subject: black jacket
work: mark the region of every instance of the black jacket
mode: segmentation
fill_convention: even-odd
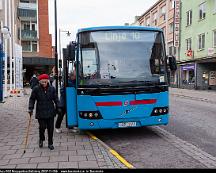
[[[44,119],[51,118],[55,116],[57,112],[56,111],[57,107],[59,107],[59,100],[57,94],[56,96],[56,91],[54,87],[50,86],[49,85],[46,93],[42,86],[38,85],[39,86],[34,87],[32,91],[31,95],[29,99],[29,110],[33,110],[34,108],[35,101],[37,102],[36,105],[36,113],[35,115],[36,119]]]
[[[39,83],[37,77],[32,77],[30,81],[30,84],[32,90],[36,85],[40,84]]]

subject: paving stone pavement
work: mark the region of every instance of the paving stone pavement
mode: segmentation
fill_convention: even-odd
[[[211,103],[216,104],[216,91],[214,90],[198,90],[190,89],[192,90],[187,89],[173,88],[170,87],[169,90],[171,95],[176,95],[174,96],[188,98],[193,100],[197,100]]]
[[[28,144],[26,148],[26,152],[24,155],[24,143],[28,124],[28,120],[29,116],[27,112],[27,107],[29,96],[30,90],[26,90],[24,94],[20,97],[13,96],[5,99],[5,103],[0,103],[0,169],[7,168],[13,169],[38,168],[43,168],[47,169],[52,168],[56,169],[65,168],[70,168],[89,169],[87,168],[108,169],[110,168],[115,169],[122,169],[127,167],[113,156],[106,148],[83,132],[76,133],[71,130],[67,129],[65,125],[65,121],[64,120],[62,126],[64,131],[60,134],[54,133],[54,145],[55,149],[52,151],[49,150],[47,146],[47,130],[46,133],[46,140],[43,148],[39,148],[38,143],[38,124],[37,120],[33,116],[28,140]]]

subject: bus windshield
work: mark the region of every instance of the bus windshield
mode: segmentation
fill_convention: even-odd
[[[163,32],[153,31],[129,30],[112,30],[110,31],[102,31],[86,32],[80,33],[78,37],[79,41],[79,60],[80,64],[79,87],[87,87],[106,86],[110,87],[129,86],[141,86],[157,84],[158,85],[167,83],[165,68],[165,54],[163,36]]]

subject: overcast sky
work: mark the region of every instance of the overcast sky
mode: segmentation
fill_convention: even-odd
[[[75,40],[75,35],[78,29],[79,28],[96,26],[115,25],[123,25],[126,23],[133,23],[135,16],[141,15],[155,3],[159,0],[57,0],[58,28],[62,30],[68,30],[72,33],[71,37],[67,37],[65,33],[61,32],[61,44],[63,48],[71,40]],[[55,34],[54,25],[54,0],[49,0],[50,26],[50,32],[53,36],[53,44],[54,42],[54,32]]]

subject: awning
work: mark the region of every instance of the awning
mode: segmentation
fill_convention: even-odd
[[[51,58],[37,57],[23,57],[23,65],[48,65],[52,66],[50,65],[55,65],[55,58]]]

